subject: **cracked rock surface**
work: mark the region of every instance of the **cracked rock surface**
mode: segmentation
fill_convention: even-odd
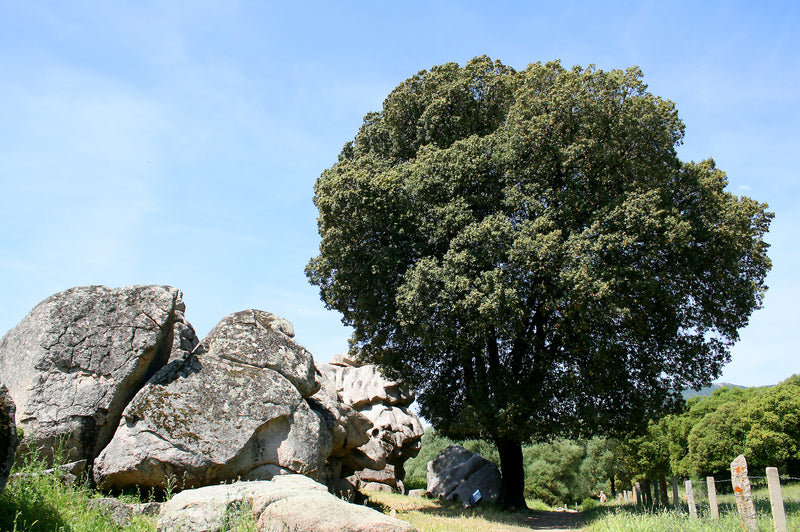
[[[325,474],[325,461],[332,451],[332,435],[322,416],[310,407],[305,398],[319,390],[312,355],[292,340],[293,331],[290,323],[268,312],[249,310],[227,316],[214,328],[193,353],[162,368],[136,396],[125,411],[114,438],[95,461],[94,478],[103,489],[130,486],[165,488],[170,481],[181,487],[202,486],[241,478],[247,480],[269,479],[278,474],[302,473],[318,479]]]
[[[339,395],[343,403],[352,407],[371,425],[367,431],[368,441],[338,458],[342,465],[343,474],[355,472],[348,479],[354,486],[379,483],[389,490],[400,489],[398,482],[403,480],[405,475],[403,463],[418,454],[424,429],[418,417],[409,407],[414,399],[413,394],[402,382],[386,379],[375,365],[362,365],[343,356],[335,357],[332,364],[316,364],[321,376]]]
[[[102,286],[76,287],[54,295],[40,303],[15,327],[0,340],[0,372],[16,405],[16,423],[24,432],[19,451],[40,449],[40,456],[46,459],[52,458],[52,450],[60,445],[68,451],[67,460],[86,460],[90,463],[112,438],[124,408],[145,382],[173,356],[180,356],[193,349],[197,342],[194,332],[182,315],[185,308],[180,291],[168,286],[134,286],[112,289]]]

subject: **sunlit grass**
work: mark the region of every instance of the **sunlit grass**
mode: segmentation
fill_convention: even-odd
[[[492,504],[482,504],[474,508],[464,508],[461,503],[386,493],[368,493],[370,506],[408,522],[422,532],[455,532],[464,531],[487,532],[516,532],[542,529],[545,522],[592,532],[685,531],[724,531],[741,529],[733,495],[719,494],[721,519],[711,519],[705,492],[703,488],[696,490],[700,518],[694,519],[689,516],[685,504],[677,511],[671,508],[652,512],[629,505],[605,505],[587,504],[582,515],[565,512],[558,514],[550,513],[551,508],[537,500],[526,501],[533,512],[507,512]],[[25,475],[10,478],[0,498],[0,530],[42,532],[110,532],[115,531],[151,532],[156,530],[156,517],[133,516],[130,525],[124,528],[116,524],[100,510],[88,508],[90,500],[101,496],[86,485],[66,485],[57,473],[44,471],[44,465],[30,459],[18,472]],[[800,483],[782,487],[789,530],[800,530]],[[757,489],[754,493],[759,521],[759,530],[768,531],[774,530],[767,489]],[[231,513],[226,530],[241,532],[255,532],[257,526],[248,511]],[[140,494],[134,493],[122,497],[128,503],[146,502]]]
[[[520,512],[507,512],[492,504],[482,504],[474,508],[464,508],[461,503],[378,492],[368,492],[369,503],[383,512],[408,522],[422,532],[454,532],[465,531],[488,532],[505,531],[509,532],[530,531],[541,516],[538,512],[551,510],[540,501],[530,500],[526,502],[535,511],[531,514]],[[562,519],[578,528],[576,514],[564,513]]]
[[[738,514],[735,509],[725,507],[720,509],[721,516],[719,520],[713,520],[707,512],[701,511],[698,518],[691,518],[687,512],[668,509],[652,512],[644,512],[631,506],[618,508],[602,513],[586,516],[584,531],[589,532],[631,532],[648,531],[703,532],[740,530],[741,526]],[[758,518],[759,531],[770,531],[774,530],[771,514],[759,513]],[[789,530],[800,530],[800,515],[787,516]]]
[[[679,510],[669,508],[651,512],[640,509],[633,505],[613,506],[593,509],[585,514],[585,532],[683,531],[696,532],[740,530],[741,524],[733,494],[719,494],[718,499],[720,519],[716,520],[711,517],[705,486],[701,485],[700,489],[696,489],[698,518],[690,518],[683,496],[683,504]],[[800,530],[800,483],[782,487],[788,530]],[[764,489],[758,489],[752,492],[757,512],[759,531],[774,531],[768,491]]]
[[[95,496],[87,486],[68,486],[54,473],[46,473],[28,468],[24,473],[35,473],[22,477],[10,478],[0,498],[0,530],[11,531],[50,532],[59,531],[82,532],[95,532],[118,531],[123,529],[98,509],[92,509],[88,507],[90,499]],[[155,531],[156,518],[143,516],[134,516],[124,530],[137,531]]]
[[[61,531],[78,532],[106,532],[123,530],[121,526],[115,523],[98,508],[91,508],[89,504],[91,499],[103,496],[93,491],[86,483],[76,483],[66,482],[61,474],[54,469],[47,469],[47,465],[33,453],[23,457],[19,456],[9,479],[0,497],[0,530],[6,531],[55,532]],[[140,515],[131,517],[129,525],[123,529],[133,531],[155,531],[157,518]],[[126,503],[141,502],[141,496],[132,494],[125,497]],[[64,455],[59,446],[53,454],[58,457]]]

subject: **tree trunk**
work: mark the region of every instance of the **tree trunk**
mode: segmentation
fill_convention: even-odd
[[[506,509],[522,510],[527,511],[528,509],[524,496],[524,468],[523,461],[522,446],[520,442],[500,439],[496,439],[495,442],[500,456],[502,479],[501,485],[500,502],[501,506]]]
[[[669,501],[668,496],[666,479],[664,474],[659,474],[659,485],[661,492],[661,499],[663,507],[669,507]]]
[[[644,498],[644,503],[647,508],[652,508],[653,504],[651,492],[651,484],[649,479],[647,477],[641,481],[641,485]]]

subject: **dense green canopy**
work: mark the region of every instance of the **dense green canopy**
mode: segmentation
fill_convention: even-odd
[[[777,466],[781,473],[795,476],[800,474],[800,375],[795,375],[777,385],[754,388],[724,387],[715,391],[708,397],[697,396],[690,398],[680,414],[670,414],[650,423],[647,433],[635,438],[627,438],[618,453],[623,464],[621,476],[626,480],[649,478],[663,473],[686,477],[714,476],[719,479],[730,476],[731,463],[739,454],[744,454],[751,470]]]
[[[648,93],[638,69],[604,72],[591,67],[564,69],[559,63],[533,64],[521,72],[481,56],[462,67],[452,62],[420,72],[391,91],[380,112],[368,114],[354,141],[346,143],[337,162],[317,180],[314,201],[319,210],[320,254],[309,262],[306,273],[328,307],[340,311],[346,324],[353,326],[352,350],[416,387],[422,415],[447,436],[490,438],[502,448],[551,436],[630,428],[676,403],[683,388],[702,386],[718,375],[740,330],[761,301],[770,264],[763,239],[772,216],[764,204],[726,192],[726,177],[712,162],[682,163],[675,154],[684,128],[672,103]]]

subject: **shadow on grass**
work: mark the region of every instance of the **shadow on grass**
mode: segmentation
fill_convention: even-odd
[[[65,522],[57,508],[40,500],[34,500],[27,498],[20,500],[11,500],[8,496],[6,490],[0,497],[0,530],[11,531],[51,532],[59,529],[69,530],[70,523]]]
[[[406,515],[413,513],[437,519],[453,520],[453,529],[496,530],[507,527],[515,527],[532,530],[567,529],[580,527],[582,523],[582,514],[574,512],[556,512],[536,510],[522,511],[509,511],[492,504],[481,504],[476,507],[466,508],[459,502],[434,499],[422,499],[406,498],[404,503],[399,499],[371,497],[368,505],[383,513],[391,514],[393,510]],[[477,521],[486,521],[486,526],[482,525]],[[397,516],[403,519],[403,514]]]

